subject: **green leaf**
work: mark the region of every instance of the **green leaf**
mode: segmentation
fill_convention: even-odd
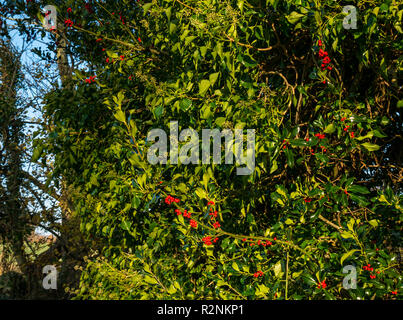
[[[300,146],[302,147],[307,146],[307,141],[306,141],[303,139],[292,139],[288,141],[291,143],[290,144],[294,146]]]
[[[379,222],[378,221],[380,220],[373,219],[367,222],[369,223],[369,224],[375,228],[379,226]]]
[[[281,260],[279,261],[278,261],[275,265],[273,269],[275,276],[275,277],[279,278],[283,275],[282,268]]]
[[[147,275],[144,277],[144,281],[150,284],[156,284],[158,283],[157,280]]]
[[[285,220],[285,224],[290,225],[294,224],[294,221],[291,219],[289,218]]]
[[[345,231],[341,233],[341,237],[345,239],[350,239],[348,238],[354,239],[354,236],[349,232]]]
[[[185,38],[185,46],[186,46],[195,39],[198,37],[195,36],[189,36]]]
[[[284,150],[286,151],[284,151],[287,159],[287,163],[290,168],[293,168],[294,166],[294,156],[293,152],[289,149],[288,148]]]
[[[226,118],[222,117],[220,117],[216,119],[215,123],[220,127],[223,125],[226,120]]]
[[[351,250],[344,254],[343,255],[340,260],[341,265],[343,265],[343,262],[352,255],[356,252],[360,251],[356,249],[352,249],[354,250]]]
[[[291,14],[286,16],[286,19],[292,24],[296,24],[304,15],[295,11],[294,11],[292,12],[291,13]]]
[[[132,225],[132,223],[128,221],[123,221],[120,226],[123,230],[129,231]]]
[[[114,115],[115,118],[119,121],[124,123],[126,122],[126,118],[125,114],[122,110],[118,110]]]
[[[43,149],[43,146],[38,146],[40,147],[35,148],[34,153],[33,151],[32,162],[36,162],[40,157],[42,153]]]
[[[165,8],[165,12],[167,16],[169,22],[171,18],[172,8],[173,7],[168,7],[166,10]],[[144,6],[143,7],[144,9]]]
[[[209,88],[210,86],[210,81],[208,80],[202,80],[199,84],[199,94],[202,96],[204,96]]]
[[[368,135],[357,137],[356,140],[361,141],[368,138],[371,139],[373,137],[373,133],[372,131],[367,134]]]
[[[278,169],[278,165],[276,160],[273,160],[272,165],[270,170],[270,174],[271,174],[277,170]]]
[[[208,197],[208,196],[205,190],[201,189],[202,188],[197,188],[195,192],[197,196],[201,199],[207,199]]]
[[[164,109],[165,108],[162,105],[158,106],[155,110],[155,115],[157,119],[161,117],[163,113]]]
[[[350,192],[357,193],[366,194],[370,193],[366,187],[355,185],[351,185],[353,186],[350,186],[346,189]]]
[[[86,223],[86,229],[88,233],[91,229],[93,225],[91,222],[87,222],[89,223]]]
[[[139,198],[136,196],[134,196],[132,200],[132,205],[134,209],[137,209],[139,206],[141,202]]]
[[[169,30],[170,34],[173,34],[177,29],[177,25],[171,22],[169,26]]]
[[[241,271],[240,270],[237,263],[234,261],[232,264],[232,268],[237,271]]]
[[[187,111],[192,104],[192,101],[189,99],[185,98],[180,101],[180,107],[183,111]]]
[[[210,73],[209,79],[210,85],[213,86],[214,86],[215,83],[218,77],[219,73],[219,72],[211,74]]]
[[[376,151],[380,149],[380,146],[376,144],[370,143],[364,143],[360,145],[364,146],[368,151]]]
[[[325,128],[324,133],[330,134],[334,132],[336,129],[333,123],[331,124],[330,124]]]
[[[145,15],[149,9],[153,4],[152,2],[148,3],[147,3],[142,6],[144,13]]]
[[[386,204],[391,205],[390,201],[389,203],[388,201],[385,196],[385,195],[382,194],[379,198],[378,201],[388,203]]]
[[[242,63],[247,67],[253,68],[257,66],[257,62],[254,60],[249,56],[243,56]]]

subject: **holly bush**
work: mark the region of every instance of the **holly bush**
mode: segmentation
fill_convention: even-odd
[[[76,59],[85,62],[87,68],[75,69],[70,84],[46,95],[46,116],[52,125],[46,132],[46,139],[36,140],[36,159],[54,156],[55,164],[52,179],[66,178],[73,191],[75,213],[81,220],[81,231],[103,247],[102,251],[88,257],[78,290],[72,292],[77,299],[397,299],[401,294],[400,262],[402,203],[401,99],[402,51],[402,4],[397,1],[344,1],[212,0],[155,0],[151,2],[109,1],[84,5],[75,1],[54,2],[59,8],[59,19],[64,20],[69,49]],[[191,127],[200,134],[203,129],[255,129],[255,167],[251,175],[237,175],[235,164],[151,164],[146,158],[151,143],[146,136],[151,129],[160,128],[169,133],[171,121],[178,121],[180,130]],[[344,5],[354,5],[357,13],[357,28],[343,27],[343,21],[350,19],[343,10]],[[355,290],[344,286],[342,281],[352,273],[343,273],[344,266],[354,266],[356,275]]]

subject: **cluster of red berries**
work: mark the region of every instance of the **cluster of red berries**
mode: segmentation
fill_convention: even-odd
[[[215,229],[219,229],[221,226],[219,222],[217,220],[213,225],[213,226]]]
[[[343,130],[346,132],[348,132],[348,131],[350,127],[350,126],[347,125]],[[350,133],[351,138],[355,138],[355,135],[353,131],[351,132]],[[342,122],[343,122],[347,119],[344,117],[343,117],[339,120]]]
[[[321,59],[322,59],[321,67],[322,71],[326,69],[327,68],[328,70],[332,70],[332,67],[330,66],[329,65],[331,61],[331,60],[328,55],[328,52],[323,50],[324,49],[320,48],[318,54]],[[323,46],[323,44],[321,40],[318,41],[318,46],[321,47]]]
[[[95,82],[95,80],[96,76],[91,76],[87,79],[85,79],[85,82],[91,84],[89,83]]]
[[[319,139],[324,139],[325,138],[325,134],[317,133],[316,132],[315,137],[317,137]]]
[[[213,227],[216,229],[220,228],[221,226],[219,222],[214,220],[216,219],[218,214],[216,210],[214,209],[215,203],[214,201],[208,201],[207,206],[209,206],[210,207],[209,212],[210,210],[209,214],[211,217],[210,219],[214,221]],[[218,237],[217,237],[212,240],[211,236],[207,236],[201,239],[207,245],[212,245],[212,244],[217,242],[218,241]]]
[[[324,133],[316,133],[314,136],[321,140],[326,138],[324,137],[326,137]],[[309,151],[311,154],[311,155],[315,155],[314,149],[312,148],[310,148]],[[322,146],[319,147],[321,148],[323,152],[327,152],[326,147]],[[308,138],[304,139],[308,142],[311,140]]]
[[[198,225],[197,221],[196,221],[192,219],[190,221],[190,226],[196,229]]]
[[[323,281],[318,283],[317,286],[318,289],[323,288],[324,290],[327,286],[326,282],[325,281],[324,279]]]
[[[192,213],[187,211],[186,208],[183,213],[178,209],[175,209],[175,212],[178,216],[183,215],[183,217],[190,219],[190,223],[191,227],[196,228],[197,228],[198,224],[197,221],[196,221],[192,219],[191,218]],[[174,200],[172,201],[176,202],[174,198]],[[178,199],[176,199],[176,200],[180,200]],[[171,201],[170,199],[169,201]]]
[[[198,226],[198,222],[192,219],[191,218],[191,212],[189,212],[185,209],[183,213],[178,209],[175,209],[175,213],[179,216],[179,215],[183,215],[186,218],[190,219],[189,224],[190,222],[190,226],[196,229]],[[181,202],[180,201],[180,199],[172,197],[173,196],[168,195],[165,199],[165,203],[169,205],[174,202],[177,203]]]
[[[257,277],[261,276],[262,277],[264,275],[262,271],[258,271],[254,273],[253,277],[257,278]]]
[[[183,215],[185,218],[189,218],[190,219],[191,218],[191,214],[193,213],[189,212],[185,209],[183,213]]]
[[[305,203],[309,203],[313,200],[312,199],[308,197],[309,198],[306,198],[304,199]]]
[[[270,241],[269,240],[265,241],[258,240],[256,244],[256,245],[260,245],[264,246],[264,247],[273,245],[274,244]],[[256,243],[252,242],[250,244],[250,246],[255,246],[255,244]],[[243,242],[246,242],[248,239],[246,238],[242,239]],[[275,237],[272,239],[275,241],[278,239]],[[250,240],[248,241],[253,241],[253,239],[249,239]]]
[[[284,147],[283,145],[283,149],[286,149],[289,144],[288,140],[287,142],[286,139],[284,139],[283,141]]]
[[[391,294],[396,295],[397,295],[397,290],[393,291],[391,291]]]
[[[202,240],[205,244],[209,246],[210,244],[211,246],[214,241],[215,244],[218,240],[218,237],[217,237],[213,240],[212,240],[211,236],[207,236],[203,238],[202,239]]]
[[[70,19],[65,19],[65,21],[64,22],[67,27],[72,27],[74,24],[72,20]]]
[[[374,270],[371,266],[370,264],[365,265],[367,266],[363,266],[363,269],[366,271],[372,272]],[[370,274],[370,279],[375,279],[376,277],[376,275],[372,274]],[[380,272],[381,271],[377,271],[375,272],[379,274]]]
[[[182,215],[187,218],[191,218],[191,214],[193,213],[186,211],[188,210],[184,210],[184,212],[182,213],[179,209],[175,209],[175,214],[176,212],[178,216],[184,214]]]
[[[363,266],[363,269],[367,271],[373,271],[373,269],[370,264],[365,265],[367,266]]]
[[[175,198],[169,195],[165,198],[165,203],[169,205],[174,202],[177,203],[181,202],[180,201],[180,199]]]
[[[210,212],[209,215],[211,216],[211,220],[215,219],[216,218],[218,214],[217,211],[213,211],[215,212]]]
[[[221,226],[219,222],[214,220],[216,219],[218,214],[216,210],[214,208],[215,203],[213,201],[209,201],[207,204],[209,207],[210,205],[210,211],[209,215],[212,217],[210,219],[214,221],[213,226],[215,229],[219,229]]]

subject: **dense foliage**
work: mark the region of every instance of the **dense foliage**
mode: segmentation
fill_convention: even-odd
[[[54,1],[68,41],[68,50],[75,60],[85,62],[85,68],[76,68],[69,84],[46,95],[46,118],[51,125],[44,139],[37,140],[34,161],[54,157],[53,181],[64,177],[71,188],[75,214],[81,221],[81,231],[103,248],[88,257],[76,297],[82,299],[392,299],[401,295],[400,259],[402,204],[402,114],[402,5],[395,1],[352,1],[348,3],[330,1],[220,0],[182,1],[157,0],[150,3],[127,1],[93,1],[84,5],[76,1]],[[200,134],[202,129],[256,129],[256,165],[252,175],[236,175],[236,165],[219,164],[154,165],[147,162],[147,132],[158,127],[169,133],[169,121],[179,121],[179,130],[192,127]],[[343,6],[349,4],[357,8],[357,29],[343,28]],[[346,264],[356,266],[357,289],[343,289],[343,268]],[[20,1],[21,9],[36,13],[38,7]]]

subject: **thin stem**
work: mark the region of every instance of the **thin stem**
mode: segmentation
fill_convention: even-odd
[[[286,278],[285,295],[285,300],[288,300],[288,281],[289,265],[289,251],[287,251],[286,266]]]

